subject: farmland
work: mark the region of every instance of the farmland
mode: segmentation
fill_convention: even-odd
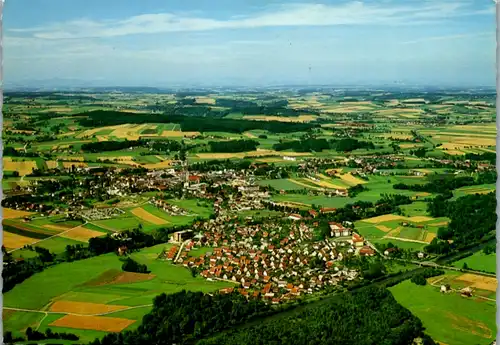
[[[465,345],[470,344],[490,344],[496,333],[495,314],[495,302],[465,298],[455,293],[443,294],[439,292],[439,288],[430,285],[422,286],[415,285],[409,281],[406,281],[389,289],[400,303],[421,319],[429,334],[438,341],[447,344]],[[441,325],[450,325],[445,328]]]
[[[273,305],[293,303],[298,297],[307,302],[341,291],[340,285],[354,287],[362,280],[370,282],[370,270],[378,259],[383,267],[379,277],[418,269],[419,254],[426,254],[424,260],[434,260],[444,254],[432,249],[435,243],[455,249],[454,242],[471,246],[492,232],[475,223],[467,231],[482,233],[458,237],[456,214],[443,213],[434,206],[441,196],[450,204],[468,198],[486,198],[495,188],[494,154],[496,137],[494,96],[474,91],[449,95],[421,91],[387,92],[270,90],[254,92],[212,91],[165,93],[81,91],[76,96],[58,92],[6,95],[4,138],[6,145],[4,157],[3,245],[13,267],[37,267],[21,278],[13,268],[4,300],[4,326],[16,336],[23,336],[27,328],[73,333],[84,343],[113,331],[136,330],[152,307],[153,299],[164,292],[168,297],[183,290],[211,293],[233,287],[236,293]],[[397,301],[421,319],[432,339],[450,345],[485,343],[494,339],[493,303],[496,281],[472,271],[495,272],[495,254],[476,253],[452,263],[455,268],[468,267],[472,272],[447,272],[444,280],[456,289],[470,286],[476,290],[473,298],[466,299],[457,294],[440,294],[438,285],[418,286],[408,280],[389,288]],[[349,228],[362,237],[361,249],[350,236],[332,237],[333,223]],[[318,260],[308,257],[337,241],[341,243]],[[393,247],[399,262],[372,250]],[[128,272],[124,267],[125,259],[137,265]],[[341,285],[337,273],[345,278]]]

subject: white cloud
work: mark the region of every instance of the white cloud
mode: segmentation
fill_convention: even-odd
[[[220,20],[185,14],[164,13],[139,15],[120,20],[109,20],[97,21],[89,19],[82,19],[59,23],[55,23],[41,27],[13,29],[9,32],[29,33],[38,38],[47,39],[63,39],[125,36],[135,34],[148,34],[187,31],[202,31],[224,29],[294,26],[322,26],[375,24],[392,25],[415,24],[457,16],[470,14],[471,12],[466,3],[454,1],[442,1],[421,2],[411,5],[402,5],[398,2],[390,3],[366,4],[360,1],[352,1],[347,3],[335,5],[313,4],[289,4],[257,14],[244,16],[240,15],[231,17],[225,20]],[[489,10],[479,10],[475,14],[490,14]]]
[[[493,37],[495,36],[495,32],[493,31],[491,32],[485,32],[466,34],[455,35],[439,36],[428,37],[407,41],[399,43],[402,44],[412,44],[431,41],[453,40],[468,38],[481,37],[485,37],[489,36]]]

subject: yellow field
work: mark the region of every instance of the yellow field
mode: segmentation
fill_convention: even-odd
[[[25,245],[31,244],[39,240],[20,235],[12,233],[5,231],[3,231],[3,244],[6,248],[13,249],[21,248]]]
[[[60,160],[67,160],[83,162],[86,159],[82,156],[63,156],[65,157],[60,157]]]
[[[152,163],[141,165],[143,167],[147,169],[153,169],[151,170],[158,169],[162,169],[169,168],[171,165],[172,161],[170,160],[164,160],[164,161],[156,163]]]
[[[412,139],[413,137],[412,135],[396,133],[384,133],[384,134],[377,136],[380,137],[389,138],[405,140],[408,139]]]
[[[109,332],[119,332],[126,328],[137,321],[131,320],[119,318],[96,316],[87,316],[67,315],[51,323],[50,326],[73,328],[78,329],[82,329],[95,330]]]
[[[415,216],[408,218],[409,221],[414,222],[424,222],[433,220],[435,218],[424,216]]]
[[[495,278],[467,273],[465,273],[456,279],[467,283],[472,287],[478,289],[486,290],[495,292],[497,288],[497,279]]]
[[[54,312],[69,313],[81,314],[86,315],[92,315],[105,313],[122,310],[127,308],[126,306],[112,305],[101,304],[95,303],[79,302],[71,301],[56,301],[51,305],[50,310]]]
[[[305,207],[309,208],[311,206],[308,204],[298,202],[284,201],[283,202],[279,202],[278,204],[283,206],[296,207]]]
[[[291,122],[309,122],[314,121],[317,117],[318,116],[310,115],[303,115],[291,117],[272,116],[258,115],[246,115],[242,118],[247,120],[266,121],[270,121]]]
[[[210,104],[214,105],[216,102],[217,101],[213,98],[209,97],[195,97],[195,103],[200,104]]]
[[[169,222],[163,219],[153,215],[148,212],[142,208],[138,207],[131,210],[130,212],[134,215],[148,222],[153,224],[158,225],[168,224]]]
[[[195,137],[200,135],[200,132],[189,132],[173,131],[169,130],[171,131],[162,131],[161,135],[159,136],[164,137]]]
[[[7,219],[22,218],[26,216],[35,215],[35,213],[23,211],[21,210],[16,210],[8,208],[2,208],[3,213],[2,216],[3,219]]]
[[[377,225],[376,228],[382,231],[386,232],[390,232],[392,229],[386,226],[382,225]]]
[[[433,239],[437,236],[435,233],[428,233],[427,232],[426,237],[424,241],[428,243],[431,243]]]
[[[374,224],[380,223],[388,221],[398,220],[407,218],[401,216],[389,214],[387,215],[383,215],[371,218],[365,219],[362,221]]]
[[[459,132],[437,131],[424,131],[426,130],[420,132],[425,135],[434,135],[432,136],[439,135],[440,137],[444,136],[448,136],[466,138],[472,137],[489,138],[495,138],[496,136],[496,130],[495,132],[491,131],[484,131],[481,133],[467,133]]]
[[[87,242],[91,238],[98,237],[106,235],[105,234],[101,232],[85,228],[81,226],[73,229],[65,233],[60,235],[60,237],[62,237],[79,241],[83,242]]]
[[[448,222],[447,221],[443,221],[443,222],[434,223],[432,224],[428,224],[428,226],[436,227],[439,226],[444,226],[448,225]]]
[[[49,170],[50,169],[54,169],[58,168],[58,162],[56,161],[47,161],[45,162]]]
[[[12,161],[12,158],[8,157],[4,157],[3,160],[3,167],[4,171],[16,171],[18,172],[20,176],[28,175],[28,174],[32,173],[33,169],[37,169],[36,162],[34,161]]]
[[[106,156],[108,157],[104,156],[102,157],[98,157],[97,160],[99,161],[103,161],[107,160],[119,162],[126,161],[130,161],[135,157],[131,156],[118,156],[114,157]]]
[[[55,230],[59,232],[69,231],[67,230],[71,229],[66,227],[50,224],[46,224],[41,227],[47,228],[45,229]]]
[[[397,237],[398,237],[402,228],[401,226],[396,227],[398,228],[392,229],[392,230],[388,232],[386,236]]]
[[[326,180],[326,179],[330,179],[329,178],[321,174],[317,174],[317,175],[320,179],[320,181],[309,180],[311,181],[311,182],[320,186],[323,187],[334,189],[347,189],[346,187],[339,185],[337,185]]]
[[[340,179],[351,185],[364,184],[368,183],[367,181],[360,179],[354,176],[350,173],[346,173],[348,174],[339,175]]]

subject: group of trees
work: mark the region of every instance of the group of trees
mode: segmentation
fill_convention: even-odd
[[[208,144],[211,152],[226,152],[228,153],[237,152],[254,151],[258,146],[260,142],[253,140],[247,140],[243,139],[241,140],[217,141],[210,141]]]
[[[111,333],[92,342],[91,345],[153,344],[183,344],[192,343],[196,340],[222,330],[242,323],[254,317],[269,314],[272,310],[270,306],[259,300],[253,299],[248,300],[239,293],[210,295],[199,292],[188,292],[184,290],[174,294],[162,294],[154,298],[152,311],[144,316],[141,324],[136,330],[119,333]]]
[[[442,275],[445,273],[443,270],[434,268],[426,268],[421,272],[412,276],[411,281],[412,282],[418,285],[426,285],[427,283],[427,278]]]
[[[239,119],[229,119],[210,116],[189,116],[181,115],[182,111],[178,111],[173,113],[155,114],[141,114],[113,111],[96,110],[96,111],[78,114],[82,116],[78,121],[81,126],[88,127],[99,127],[117,125],[129,123],[135,124],[156,123],[175,123],[180,125],[182,131],[215,132],[221,132],[240,133],[251,130],[257,129],[266,130],[275,133],[283,133],[303,131],[307,131],[317,126],[316,124],[273,121],[255,121]]]
[[[479,194],[463,196],[453,201],[447,200],[441,196],[434,198],[428,205],[428,211],[432,217],[449,217],[451,221],[447,228],[440,228],[438,231],[438,236],[426,247],[426,251],[441,254],[445,254],[449,252],[453,249],[463,247],[479,241],[486,235],[495,229],[497,217],[496,212],[496,197],[494,192],[487,194]],[[453,240],[452,245],[447,240]]]
[[[303,309],[300,313],[284,318],[271,319],[254,326],[240,329],[228,334],[223,334],[199,341],[198,345],[247,345],[288,344],[292,345],[307,344],[311,345],[322,344],[366,345],[371,344],[413,344],[415,338],[422,338],[422,345],[431,345],[436,344],[429,336],[425,335],[421,321],[398,303],[388,290],[375,287],[367,287],[355,292],[348,292],[332,300],[324,301],[319,305]]]
[[[446,195],[446,198],[451,198],[453,190],[461,187],[484,184],[495,183],[496,181],[497,175],[495,171],[488,171],[477,175],[476,177],[470,176],[465,176],[457,177],[446,175],[441,175],[434,177],[432,181],[425,184],[415,184],[409,185],[402,183],[394,184],[393,187],[395,189],[408,190],[421,192],[438,193]]]
[[[181,142],[173,140],[152,141],[150,140],[139,139],[139,140],[110,141],[106,141],[86,143],[81,146],[81,149],[85,152],[98,153],[98,152],[122,150],[130,148],[141,147],[150,147],[156,151],[164,151],[168,152],[173,151],[177,151],[181,150],[183,146]]]
[[[124,262],[122,265],[122,270],[127,272],[144,273],[150,273],[146,265],[138,263],[129,257],[128,257],[123,260]]]
[[[285,141],[275,144],[274,144],[273,148],[278,151],[291,150],[298,152],[320,152],[324,150],[331,149],[341,152],[349,152],[358,149],[374,149],[375,147],[372,142],[361,141],[353,138],[333,139],[329,140],[325,139],[309,138],[311,137],[299,140]]]

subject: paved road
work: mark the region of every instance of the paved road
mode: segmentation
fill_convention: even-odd
[[[177,263],[177,261],[179,258],[179,257],[181,254],[183,247],[191,241],[192,240],[187,240],[185,241],[181,244],[181,245],[174,261],[174,263]]]

